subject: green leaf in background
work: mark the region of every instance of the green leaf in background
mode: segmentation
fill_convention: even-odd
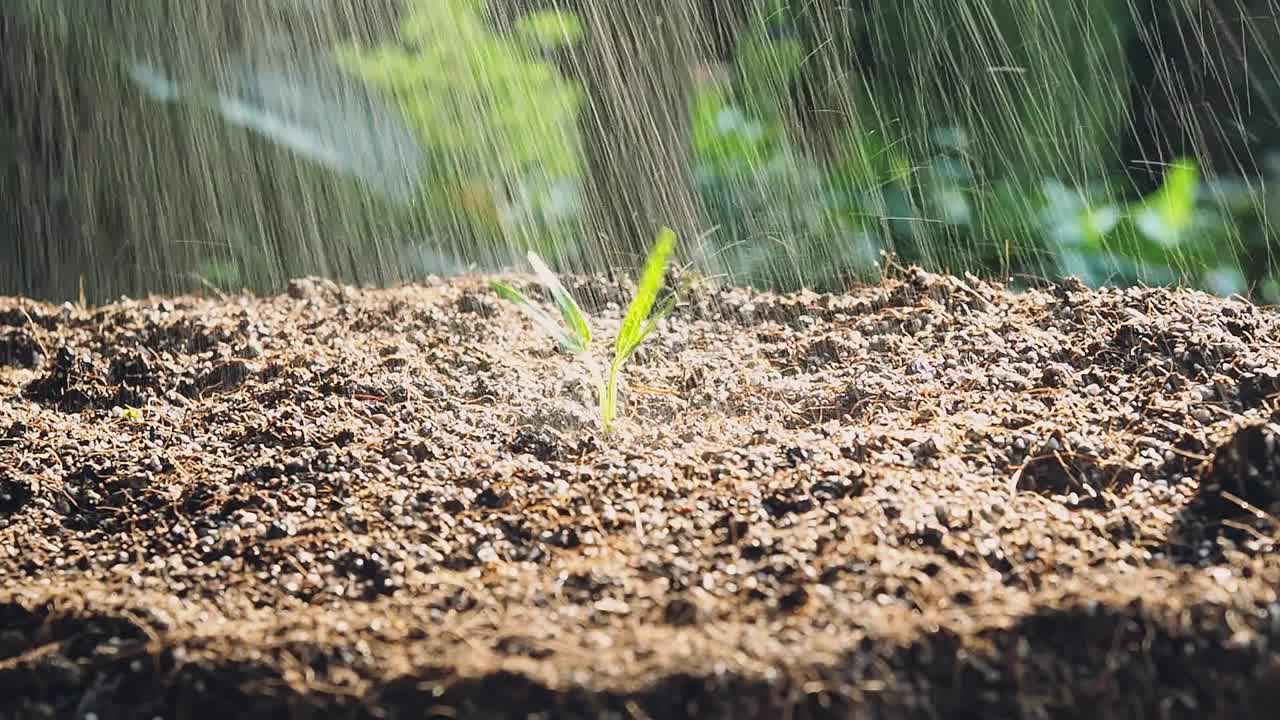
[[[659,234],[650,251],[637,286],[637,290],[626,313],[615,344],[615,363],[619,363],[629,357],[637,348],[647,333],[645,324],[649,317],[662,285],[667,261],[674,247],[676,236],[673,230],[665,227]]]
[[[691,104],[691,128],[693,149],[703,165],[713,173],[730,176],[750,171],[766,162],[777,149],[777,131],[733,102],[725,93],[719,90],[703,90],[695,94]]]
[[[1120,208],[1113,204],[1108,203],[1103,205],[1085,207],[1078,216],[1077,220],[1086,245],[1092,247],[1100,247],[1105,237],[1116,227],[1123,217]]]
[[[1147,238],[1167,249],[1174,249],[1180,246],[1195,223],[1196,199],[1200,181],[1200,172],[1194,160],[1180,159],[1170,167],[1159,190],[1133,210],[1133,217],[1139,231]]]
[[[1104,190],[1094,187],[1069,187],[1057,179],[1047,179],[1042,184],[1041,189],[1044,205],[1041,211],[1046,233],[1050,239],[1062,247],[1101,248],[1104,239],[1122,218],[1122,213],[1116,205],[1108,201]]]
[[[1280,305],[1280,275],[1274,274],[1270,274],[1262,281],[1259,291],[1262,302],[1269,305]]]
[[[515,31],[526,43],[543,49],[552,50],[571,46],[580,41],[583,35],[582,23],[575,14],[558,10],[534,11],[515,22]]]

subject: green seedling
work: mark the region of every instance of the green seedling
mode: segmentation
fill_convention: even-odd
[[[675,232],[665,227],[659,234],[650,250],[638,282],[636,292],[628,308],[614,344],[613,356],[606,371],[595,374],[601,424],[604,434],[610,434],[617,416],[617,393],[623,367],[654,329],[659,321],[674,309],[677,299],[675,294],[669,295],[661,303],[657,302],[667,264],[676,242]],[[586,359],[591,349],[592,333],[588,322],[577,302],[538,255],[531,251],[528,258],[537,279],[550,293],[561,315],[561,322],[514,288],[502,282],[492,282],[492,287],[498,295],[516,304],[535,324],[557,340],[564,350]]]

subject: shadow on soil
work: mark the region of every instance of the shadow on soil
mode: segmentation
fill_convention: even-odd
[[[480,678],[456,679],[447,668],[431,668],[356,692],[291,686],[277,668],[303,663],[321,678],[342,652],[301,645],[291,648],[294,661],[208,663],[182,661],[187,652],[160,639],[150,641],[138,624],[120,618],[64,615],[0,605],[0,624],[10,629],[0,639],[0,697],[23,698],[21,706],[0,710],[0,718],[82,717],[91,712],[101,720],[138,717],[193,718],[526,718],[796,718],[946,718],[954,720],[989,720],[999,718],[1094,718],[1101,720],[1147,718],[1271,718],[1280,698],[1280,663],[1265,649],[1280,641],[1274,622],[1251,643],[1233,645],[1223,618],[1201,618],[1197,626],[1224,628],[1217,636],[1203,632],[1175,633],[1148,617],[1140,603],[1118,608],[1095,606],[1030,615],[1010,628],[988,632],[968,647],[947,630],[927,635],[906,646],[884,647],[870,638],[837,665],[812,668],[806,678],[771,681],[732,674],[704,677],[669,675],[632,691],[551,688],[520,675],[501,671]]]
[[[1272,553],[1280,539],[1280,426],[1273,422],[1247,424],[1237,428],[1216,447],[1210,459],[1202,465],[1197,497],[1178,515],[1170,534],[1169,543],[1174,560],[1203,565],[1221,562],[1227,552],[1242,551],[1248,554]]]

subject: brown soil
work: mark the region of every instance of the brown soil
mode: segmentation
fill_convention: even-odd
[[[839,296],[705,290],[679,309],[630,366],[624,418],[615,437],[599,438],[563,355],[475,279],[371,292],[300,280],[281,297],[127,301],[92,311],[0,299],[0,717],[849,718],[1271,718],[1280,699],[1280,409],[1280,313],[1186,291],[1092,292],[1072,282],[1023,293],[913,271],[882,286]],[[603,280],[577,280],[577,292],[610,338],[625,289]]]

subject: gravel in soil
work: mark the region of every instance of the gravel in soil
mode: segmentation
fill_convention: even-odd
[[[1280,523],[1280,313],[1183,290],[1092,291],[1071,282],[1020,292],[911,270],[881,285],[840,295],[776,295],[713,287],[694,292],[628,366],[623,419],[615,436],[601,439],[573,364],[477,278],[374,291],[300,279],[278,298],[158,298],[89,309],[0,299],[0,718],[72,717],[865,718],[1271,718],[1280,697]],[[628,289],[600,278],[570,284],[610,338]]]

